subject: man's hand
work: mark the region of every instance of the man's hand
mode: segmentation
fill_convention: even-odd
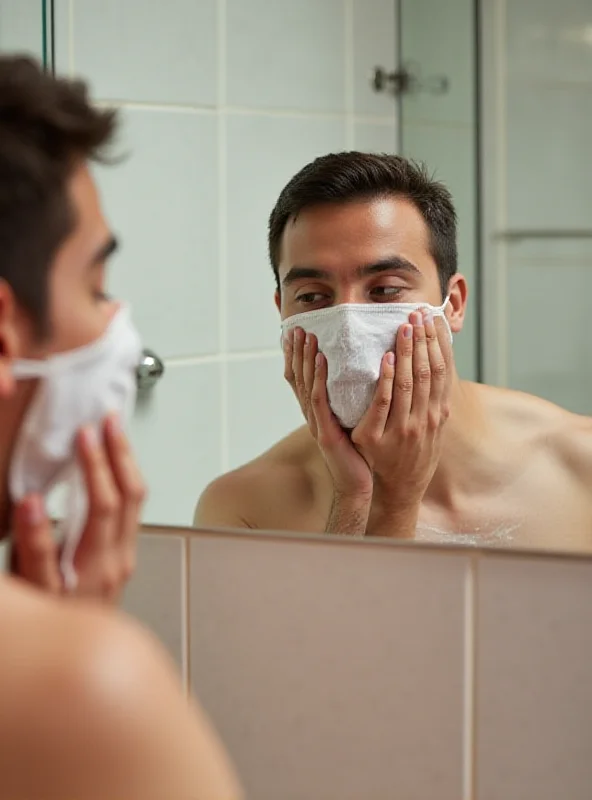
[[[371,535],[413,536],[421,501],[437,467],[440,454],[442,428],[449,415],[452,380],[452,350],[448,330],[444,320],[415,312],[410,317],[411,324],[402,326],[398,332],[396,344],[396,360],[394,384],[381,384],[377,389],[385,393],[378,404],[382,412],[372,418],[365,417],[352,434],[352,441],[372,469],[374,478],[373,508],[368,531]]]
[[[416,312],[410,316],[410,322],[399,329],[395,346],[396,353],[385,353],[372,404],[357,427],[349,434],[342,429],[329,406],[326,386],[328,362],[318,350],[316,338],[296,328],[288,337],[285,346],[285,376],[295,393],[312,434],[317,442],[333,480],[334,498],[327,531],[335,532],[413,537],[421,501],[438,464],[442,426],[449,415],[450,392],[452,379],[452,351],[448,330],[443,320]]]
[[[77,452],[84,473],[89,499],[88,519],[76,552],[74,564],[78,577],[77,595],[114,603],[135,570],[137,537],[142,505],[145,497],[144,485],[127,440],[119,425],[117,417],[106,418],[101,442],[91,428],[80,431],[77,441]],[[19,577],[54,594],[61,594],[65,591],[59,566],[60,549],[52,534],[52,524],[48,518],[41,497],[34,495],[27,497],[15,507],[13,525],[13,571]]]
[[[298,328],[290,332],[285,344],[285,376],[296,395],[309,428],[319,448],[327,466],[333,482],[333,496],[330,514],[325,528],[326,532],[362,536],[365,532],[371,505],[373,487],[372,474],[368,465],[352,444],[347,434],[341,427],[329,406],[326,384],[327,376],[327,362],[323,355],[319,352],[316,337]]]
[[[329,406],[326,387],[327,373],[327,363],[325,357],[319,352],[316,337],[310,334],[306,335],[302,329],[296,328],[290,332],[285,344],[285,378],[290,384],[297,398],[312,435],[317,443],[326,462],[333,481],[335,492],[344,495],[372,496],[372,473],[368,465],[352,444],[347,434],[341,427]]]

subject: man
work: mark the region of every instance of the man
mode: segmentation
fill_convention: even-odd
[[[15,577],[0,577],[0,794],[10,800],[136,798],[235,798],[238,791],[222,751],[198,709],[189,707],[173,669],[159,645],[136,624],[81,599],[66,597],[63,572],[40,493],[29,493],[10,503],[19,488],[52,473],[51,453],[59,460],[59,439],[81,399],[63,390],[70,380],[82,394],[99,396],[109,388],[94,365],[121,310],[105,293],[105,265],[114,243],[103,216],[88,162],[102,156],[114,136],[115,113],[92,108],[83,85],[52,78],[27,59],[2,57],[0,63],[0,503],[1,532],[13,531]],[[84,427],[78,435],[77,450],[88,493],[88,509],[73,565],[77,576],[75,595],[80,598],[114,600],[133,568],[136,534],[143,495],[142,481],[116,417],[109,416],[99,437],[93,427]],[[122,343],[115,340],[106,356],[116,363]],[[81,368],[90,363],[90,381],[76,384]],[[40,380],[29,379],[23,368],[48,374]],[[125,376],[113,377],[116,392],[123,388]]]
[[[456,219],[450,194],[419,167],[397,156],[367,155],[353,152],[326,156],[305,167],[286,185],[270,217],[269,249],[276,280],[276,303],[283,321],[286,375],[298,398],[308,423],[252,462],[214,481],[201,496],[195,524],[414,538],[431,541],[587,549],[592,545],[592,420],[571,414],[536,397],[459,380],[455,372],[449,334],[462,330],[467,298],[467,281],[457,272]],[[359,323],[365,308],[380,313],[390,302],[397,313],[412,305],[392,344],[386,344],[374,401],[353,430],[344,430],[328,406],[328,393],[339,400],[339,380],[331,381],[332,354],[338,360],[351,347],[349,362],[332,365],[345,376],[367,358],[362,341],[372,350],[374,341],[343,327],[332,338],[328,320],[337,313]],[[331,351],[323,354],[322,333]],[[347,389],[355,400],[355,384]],[[563,335],[550,329],[549,336]]]

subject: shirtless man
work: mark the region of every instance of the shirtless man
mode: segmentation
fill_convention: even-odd
[[[83,427],[78,438],[78,452],[88,488],[89,510],[74,564],[79,581],[73,597],[66,597],[59,559],[41,496],[30,494],[11,506],[8,486],[25,421],[29,420],[42,383],[16,375],[15,360],[46,359],[96,342],[106,330],[118,309],[105,293],[105,263],[112,248],[112,237],[101,212],[97,192],[87,164],[102,153],[111,140],[115,125],[114,113],[92,108],[83,85],[53,79],[28,59],[0,57],[0,539],[12,529],[14,543],[13,576],[0,576],[0,796],[12,800],[43,800],[73,798],[84,800],[169,798],[190,800],[239,797],[237,788],[221,747],[198,708],[190,708],[170,662],[157,642],[138,626],[91,600],[114,601],[132,571],[143,491],[142,481],[125,438],[113,416],[106,420],[102,437]],[[39,453],[32,449],[25,460],[32,469],[39,466]],[[33,441],[39,442],[49,432],[42,418]]]
[[[454,365],[445,323],[416,312],[397,330],[395,367],[384,357],[374,403],[354,431],[344,432],[327,406],[327,359],[317,358],[318,340],[295,327],[285,339],[286,376],[295,392],[308,423],[248,464],[215,480],[201,496],[194,521],[199,525],[415,538],[428,541],[587,550],[592,547],[592,420],[565,411],[534,396],[459,380]],[[269,249],[276,280],[276,304],[284,321],[304,312],[345,304],[416,303],[439,307],[449,295],[444,315],[453,334],[462,329],[467,297],[467,281],[457,272],[456,221],[450,194],[423,171],[400,157],[344,153],[320,158],[305,168],[286,185],[270,218]],[[562,336],[562,331],[549,329],[549,336]]]

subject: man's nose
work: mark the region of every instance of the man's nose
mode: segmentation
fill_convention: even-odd
[[[339,288],[335,302],[340,305],[358,303],[363,303],[367,301],[365,294],[362,287],[355,285],[348,285]]]

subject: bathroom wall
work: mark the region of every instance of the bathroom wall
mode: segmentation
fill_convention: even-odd
[[[154,529],[141,537],[139,569],[129,588],[124,607],[147,623],[163,640],[218,727],[242,776],[249,798],[293,800],[384,800],[395,797],[404,800],[589,800],[592,774],[589,746],[592,730],[592,691],[589,678],[592,665],[592,563],[591,559],[424,547],[380,543]]]
[[[454,337],[455,364],[461,377],[470,380],[480,379],[479,306],[480,284],[478,234],[478,113],[476,93],[478,64],[477,51],[477,5],[475,0],[447,0],[441,3],[430,0],[400,0],[401,9],[400,30],[401,61],[418,80],[421,88],[402,97],[400,149],[403,155],[424,161],[432,173],[449,188],[453,196],[458,217],[458,268],[468,281],[468,305],[462,332]],[[442,80],[446,80],[446,91],[439,91],[437,87]]]
[[[252,458],[301,423],[300,411],[284,383],[273,278],[266,254],[266,221],[281,187],[303,164],[321,153],[353,147],[385,151],[396,150],[395,99],[371,92],[368,76],[373,66],[395,67],[395,0],[167,0],[55,0],[57,70],[89,78],[96,98],[121,107],[125,127],[119,150],[131,154],[124,165],[98,172],[110,220],[123,241],[122,255],[113,262],[111,288],[131,303],[146,345],[166,360],[166,375],[137,413],[132,436],[151,491],[144,518],[153,523],[190,524],[198,494],[213,477]]]
[[[592,5],[589,0],[566,0],[560,4],[549,0],[490,0],[482,4],[483,46],[483,195],[485,260],[484,265],[485,380],[541,396],[579,414],[592,415],[592,338],[589,334],[589,299],[592,293],[592,185],[589,166],[592,135]]]
[[[3,0],[0,4],[0,52],[7,51],[18,51],[25,52],[41,60],[43,59],[43,1],[37,0]]]

